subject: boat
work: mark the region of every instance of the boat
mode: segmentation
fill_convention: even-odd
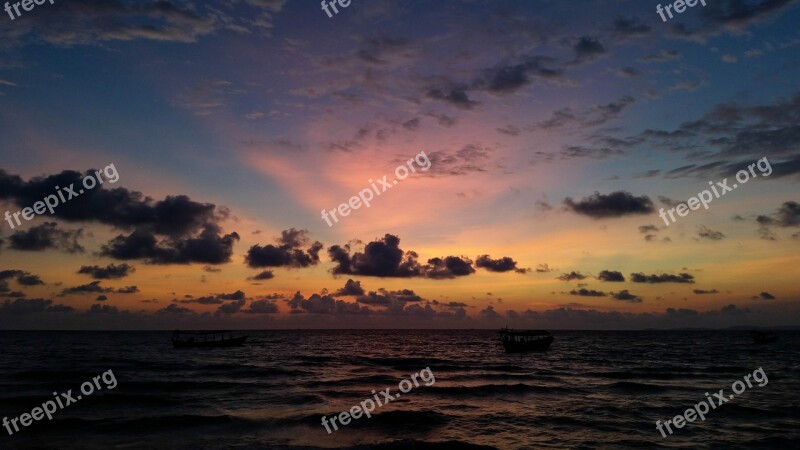
[[[778,340],[778,335],[770,334],[758,331],[751,331],[750,334],[754,344],[762,344],[773,343]]]
[[[534,351],[547,351],[554,339],[550,332],[539,330],[515,330],[503,327],[500,331],[500,342],[507,353],[525,352]]]
[[[232,331],[227,330],[213,331],[184,331],[174,330],[172,337],[172,343],[175,348],[204,348],[227,347],[235,347],[242,346],[248,337],[247,335],[243,336],[234,336]]]

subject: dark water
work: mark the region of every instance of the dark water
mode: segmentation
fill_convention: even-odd
[[[555,332],[555,343],[547,354],[506,355],[494,345],[495,332],[486,331],[280,331],[252,332],[248,346],[236,349],[176,350],[169,345],[169,332],[0,332],[0,416],[16,417],[52,398],[52,392],[78,391],[80,384],[111,369],[119,385],[96,393],[58,411],[52,421],[39,421],[11,436],[1,427],[0,448],[107,449],[223,449],[376,448],[380,449],[475,448],[524,449],[547,448],[798,448],[800,429],[800,332],[783,332],[778,343],[755,347],[745,332]],[[751,388],[734,399],[664,439],[655,428],[655,420],[671,418],[704,399],[704,392],[731,391],[731,383],[762,366],[769,384]],[[421,385],[374,412],[372,418],[362,417],[328,435],[320,419],[346,410],[390,386],[395,394],[399,381],[430,366],[436,381],[431,387]]]

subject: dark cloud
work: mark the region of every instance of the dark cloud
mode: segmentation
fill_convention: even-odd
[[[625,280],[624,276],[621,272],[617,271],[603,270],[598,274],[597,279],[601,281],[608,282],[624,282]]]
[[[554,58],[546,56],[528,56],[516,63],[508,64],[501,64],[489,69],[484,70],[482,75],[474,84],[475,88],[480,88],[496,95],[511,94],[532,83],[537,79],[548,81],[557,80],[563,78],[563,70],[554,66],[557,62]]]
[[[588,36],[582,36],[573,46],[573,50],[575,54],[574,63],[578,64],[590,62],[602,55],[606,53],[605,47],[596,39]]]
[[[246,302],[243,298],[239,300],[236,300],[231,302],[225,303],[219,306],[216,312],[218,314],[232,314],[240,312],[243,307],[245,306]]]
[[[584,288],[582,288],[577,290],[573,290],[568,293],[571,295],[579,296],[598,297],[603,297],[607,294],[601,291],[591,290]]]
[[[709,240],[716,241],[722,240],[725,236],[722,232],[712,230],[702,225],[698,227],[697,235],[701,239],[705,239]]]
[[[436,177],[447,176],[458,176],[467,175],[473,173],[486,173],[491,166],[491,161],[494,151],[492,148],[485,147],[478,144],[466,144],[459,150],[454,152],[446,151],[439,151],[425,152],[431,164],[429,171],[424,172],[424,176]]]
[[[20,270],[11,269],[9,270],[4,270],[0,271],[0,282],[4,282],[9,279],[16,278],[17,283],[22,286],[28,286],[43,285],[44,283],[38,275],[32,274],[28,272]]]
[[[202,269],[204,272],[211,273],[219,273],[223,270],[222,269],[208,265],[204,265]]]
[[[354,314],[371,314],[372,312],[369,308],[360,306],[358,303],[353,303],[337,300],[331,296],[327,295],[322,296],[318,294],[313,294],[307,300],[298,291],[291,299],[287,300],[287,304],[291,307],[293,313],[330,314],[343,314],[347,315]]]
[[[464,257],[450,256],[443,258],[432,258],[428,260],[427,265],[423,267],[423,271],[426,277],[434,279],[450,279],[461,276],[467,276],[475,272],[472,261],[468,258]]]
[[[93,281],[92,283],[67,288],[63,289],[61,295],[81,294],[90,293],[109,293],[115,290],[112,288],[105,288],[100,285],[101,281]]]
[[[448,87],[434,88],[427,91],[426,96],[429,98],[442,101],[456,107],[468,110],[473,108],[479,103],[470,99],[465,86],[461,85],[455,85]]]
[[[595,105],[581,111],[575,111],[570,108],[563,108],[552,113],[551,117],[547,120],[526,128],[528,130],[556,130],[592,128],[605,124],[611,120],[616,118],[626,109],[635,102],[634,98],[626,95],[616,101],[607,104]],[[625,151],[605,148],[603,149],[594,149],[592,153],[607,153],[611,155],[623,155]],[[610,141],[607,139],[596,141],[600,143],[613,144],[613,146],[625,146],[625,142],[617,141]],[[567,147],[573,154],[583,147]],[[562,156],[566,158],[570,154],[562,152]]]
[[[368,243],[363,252],[353,252],[351,257],[351,248],[349,244],[343,246],[335,245],[328,248],[328,253],[331,259],[336,265],[332,270],[332,274],[356,275],[405,278],[412,277],[419,277],[424,275],[423,268],[417,260],[418,256],[416,252],[411,251],[405,252],[399,248],[400,239],[396,236],[387,233],[383,239]]]
[[[771,294],[767,292],[762,292],[757,296],[752,297],[753,299],[760,300],[772,300],[776,298]]]
[[[623,301],[627,301],[633,303],[642,303],[642,298],[638,296],[632,294],[627,290],[623,290],[615,294],[612,291],[611,295],[613,299]]]
[[[546,264],[538,264],[535,270],[538,273],[546,273],[555,271],[558,269],[551,268],[548,264],[544,263]]]
[[[240,239],[239,235],[235,232],[221,236],[221,230],[217,225],[208,223],[203,226],[203,230],[197,236],[178,239],[169,238],[159,242],[155,234],[144,229],[138,229],[127,236],[118,236],[102,247],[100,254],[122,260],[144,259],[148,264],[187,264],[194,263],[221,264],[230,262],[234,243]]]
[[[644,35],[649,33],[652,29],[651,27],[645,24],[637,17],[628,17],[626,18],[620,17],[613,22],[612,29],[619,39],[626,39],[626,38]]]
[[[720,293],[715,289],[709,290],[695,289],[694,288],[693,293],[699,295],[704,295],[715,294]]]
[[[180,306],[173,303],[157,311],[156,313],[162,315],[167,314],[171,315],[172,314],[180,315],[189,314],[195,314],[194,311],[189,308]]]
[[[96,301],[104,301],[108,300],[108,297],[105,295],[99,295],[96,297]]]
[[[639,226],[638,229],[640,233],[644,234],[655,233],[659,231],[658,227],[654,225],[645,225],[643,226]]]
[[[672,25],[671,31],[674,36],[683,38],[703,41],[708,38],[724,32],[736,34],[741,34],[750,26],[763,22],[776,16],[782,11],[796,4],[793,0],[755,0],[751,1],[731,0],[720,0],[713,2],[709,2],[698,14],[699,22],[696,26],[690,27],[684,22],[677,22]]]
[[[7,300],[0,305],[0,313],[11,315],[19,315],[37,313],[64,313],[73,312],[74,308],[61,304],[53,305],[52,300],[40,298],[29,299],[18,298],[14,300]]]
[[[86,250],[79,244],[78,239],[83,238],[83,229],[73,230],[64,230],[59,228],[57,223],[51,222],[46,222],[41,225],[33,227],[26,231],[17,231],[9,237],[10,249],[22,251],[43,251],[49,249],[56,249],[68,253],[80,253]]]
[[[78,272],[80,274],[85,274],[89,275],[93,278],[98,280],[105,279],[117,279],[126,277],[135,271],[134,267],[125,263],[117,265],[112,263],[105,267],[101,267],[96,265],[90,266],[81,266]]]
[[[274,278],[274,272],[269,270],[265,270],[247,279],[258,280],[266,280]]]
[[[282,236],[278,240],[278,246],[270,244],[264,246],[254,245],[248,250],[245,260],[249,267],[254,268],[274,267],[301,268],[313,266],[319,263],[319,252],[324,246],[318,241],[309,245],[308,230],[291,229],[282,231]]]
[[[784,228],[800,226],[800,204],[793,201],[786,201],[773,215],[758,215],[756,221],[760,226],[759,233],[763,239],[776,240],[775,234],[772,232],[771,227],[780,227]]]
[[[119,309],[115,306],[104,304],[99,304],[95,303],[90,306],[86,313],[91,315],[98,314],[111,315],[115,315],[120,314]]]
[[[630,276],[632,282],[637,283],[694,283],[694,276],[688,273],[681,273],[678,275],[666,274],[656,275],[658,274],[646,275],[643,273],[632,273]]]
[[[368,294],[359,296],[356,300],[359,303],[370,305],[387,306],[395,305],[401,307],[410,302],[418,302],[424,299],[413,291],[408,289],[393,291],[388,291],[381,288],[376,292],[371,290]]]
[[[193,303],[205,305],[219,305],[223,304],[227,301],[242,301],[246,299],[246,295],[242,290],[238,290],[228,294],[223,293],[219,294],[213,294],[196,298],[189,297],[189,298],[178,300],[172,300],[176,303],[189,304]]]
[[[122,260],[143,259],[153,264],[192,263],[220,264],[230,261],[233,243],[240,238],[236,232],[222,236],[219,223],[228,216],[228,211],[212,204],[195,202],[185,195],[167,196],[164,200],[156,201],[138,192],[119,187],[111,188],[110,180],[91,188],[55,208],[54,217],[70,222],[97,222],[131,232],[127,235],[119,235],[102,248],[101,254]],[[84,173],[68,170],[51,176],[33,178],[27,181],[0,170],[0,198],[12,201],[20,207],[31,204],[57,192],[56,187],[80,189],[84,177],[94,177],[92,169]]]
[[[654,209],[653,203],[649,197],[645,196],[636,197],[625,191],[616,191],[609,194],[602,194],[595,192],[593,196],[587,197],[577,202],[568,197],[564,200],[564,205],[569,209],[576,213],[596,219],[621,217],[626,215],[647,214],[653,213]]]
[[[360,281],[356,281],[351,279],[348,279],[345,284],[344,287],[336,291],[332,296],[355,296],[364,295],[365,292],[361,285]]]
[[[587,276],[582,274],[578,272],[573,271],[569,273],[565,273],[559,276],[558,279],[563,281],[582,280],[587,278]]]
[[[264,299],[262,300],[257,300],[250,303],[249,309],[242,311],[248,314],[274,314],[279,312],[278,306],[274,302]]]
[[[140,292],[137,286],[126,286],[128,287],[119,288],[115,291],[113,291],[119,294],[131,294]]]
[[[522,274],[524,274],[530,271],[530,269],[522,268],[517,268],[517,262],[509,257],[503,257],[499,259],[492,259],[487,255],[480,255],[475,262],[475,266],[479,268],[483,268],[489,271],[496,272],[504,272],[513,271]]]

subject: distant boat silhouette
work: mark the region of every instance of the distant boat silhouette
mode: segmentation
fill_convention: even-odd
[[[227,330],[213,331],[184,331],[174,330],[172,337],[172,343],[175,348],[187,348],[200,347],[204,348],[221,347],[233,347],[242,346],[248,337],[247,335],[234,337],[232,331]]]
[[[515,330],[503,327],[500,331],[500,342],[507,353],[525,352],[534,351],[547,351],[554,339],[549,332],[541,330]]]
[[[778,340],[778,336],[776,335],[766,333],[758,331],[751,331],[750,335],[754,342],[754,344],[762,344],[773,343]]]

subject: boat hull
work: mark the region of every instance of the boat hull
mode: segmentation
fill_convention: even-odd
[[[542,352],[548,350],[554,339],[551,335],[544,338],[531,341],[523,341],[519,342],[511,341],[503,341],[502,344],[507,353],[537,352]]]

